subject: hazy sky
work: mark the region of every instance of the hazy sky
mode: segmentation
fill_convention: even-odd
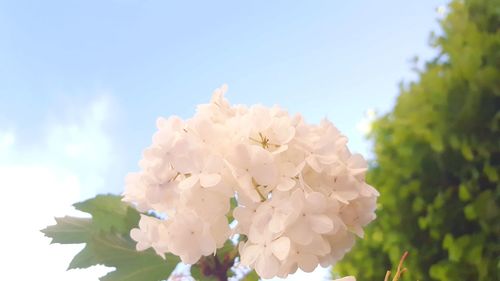
[[[51,216],[68,213],[70,203],[104,192],[121,193],[125,173],[136,170],[141,151],[150,143],[157,116],[178,115],[186,119],[193,114],[196,104],[208,102],[213,89],[226,82],[229,86],[228,99],[233,103],[279,105],[294,113],[302,113],[310,123],[328,117],[349,137],[352,150],[368,154],[370,147],[359,128],[367,110],[374,109],[383,113],[390,109],[398,92],[397,85],[401,80],[413,79],[411,59],[416,55],[427,59],[435,53],[427,44],[430,31],[438,31],[436,9],[448,1],[174,1],[146,0],[46,1],[0,0],[0,184],[7,192],[6,201],[0,208],[3,223],[10,222],[18,231],[0,234],[4,240],[13,240],[1,254],[11,256],[13,274],[26,267],[20,263],[27,257],[17,252],[19,242],[42,260],[46,255],[59,257],[48,265],[41,263],[34,272],[24,272],[23,281],[32,278],[58,280],[96,280],[81,272],[63,273],[70,254],[57,247],[49,247],[36,230],[53,222]]]

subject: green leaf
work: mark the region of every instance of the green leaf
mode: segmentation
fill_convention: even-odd
[[[237,201],[233,196],[230,200],[230,210],[227,215],[228,220],[230,223],[234,220],[233,211],[237,206]]]
[[[131,229],[137,227],[140,214],[132,207],[121,201],[121,197],[112,195],[100,195],[96,197],[74,205],[77,209],[91,214],[93,218],[78,218],[72,217],[56,218],[57,224],[46,228],[42,232],[52,239],[52,243],[70,244],[77,243],[86,243],[85,247],[75,256],[69,265],[69,269],[78,268],[87,268],[98,264],[117,268],[99,279],[103,281],[158,281],[167,279],[180,261],[178,257],[170,254],[166,255],[165,259],[159,256],[151,249],[140,252],[135,249],[136,243],[128,236]]]
[[[255,271],[256,270],[253,270],[245,276],[242,280],[243,281],[258,281],[260,279],[258,275]]]
[[[473,160],[474,156],[472,151],[471,149],[468,145],[464,143],[461,148],[462,155],[463,155],[465,159],[470,161]]]
[[[499,177],[497,169],[494,168],[488,164],[487,163],[484,167],[484,172],[487,176],[488,178],[491,182],[495,182],[499,181]]]
[[[467,186],[464,184],[460,184],[459,189],[459,197],[462,201],[466,201],[470,199],[471,197],[470,192],[468,190]]]
[[[140,216],[138,212],[128,204],[121,201],[121,197],[112,195],[99,195],[94,198],[72,205],[78,210],[92,214],[93,225],[97,230],[110,231],[112,228],[120,233],[128,233],[133,226],[137,226]]]
[[[98,262],[107,266],[112,266],[117,268],[117,270],[106,275],[101,280],[113,281],[158,280],[163,280],[168,278],[170,274],[175,268],[179,262],[179,258],[171,254],[166,255],[166,260],[160,257],[154,251],[150,249],[146,251],[139,252],[135,250],[135,242],[128,238],[109,234],[107,235],[97,235],[92,238],[92,243],[88,243],[87,248],[93,256],[93,260]]]
[[[116,271],[111,272],[99,279],[110,281],[163,280],[168,278],[170,274],[175,268],[179,261],[178,257],[168,254],[164,260],[151,249],[145,251],[139,252],[135,250],[135,243],[130,238],[115,234],[106,234],[102,233],[93,236],[82,251],[75,256],[71,263],[69,268],[85,268],[99,264],[111,267],[115,267]]]
[[[473,204],[467,204],[464,209],[464,213],[467,219],[469,220],[473,220],[477,218],[477,216],[475,208]]]
[[[190,267],[190,273],[194,280],[202,280],[203,276],[203,275],[199,266],[195,264]]]
[[[48,237],[52,238],[51,243],[70,244],[80,243],[84,243],[88,240],[89,236],[92,226],[92,220],[88,218],[79,218],[66,216],[62,218],[55,218],[57,224],[46,228],[41,231]]]

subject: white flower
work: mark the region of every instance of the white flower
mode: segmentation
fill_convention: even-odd
[[[251,240],[245,244],[240,245],[241,262],[243,265],[254,266],[255,270],[262,278],[271,278],[277,275],[280,265],[280,261],[285,259],[287,257],[290,247],[290,240],[286,237],[280,237],[273,240],[271,235],[267,235],[265,236],[258,236],[258,239]]]
[[[221,180],[221,176],[219,172],[222,168],[222,160],[218,157],[214,155],[208,155],[202,151],[195,151],[194,153],[190,153],[189,162],[187,162],[191,164],[189,168],[186,164],[186,168],[180,172],[190,175],[180,182],[179,187],[183,189],[187,189],[192,187],[199,181],[200,185],[204,187],[211,187],[217,185]]]
[[[229,198],[222,195],[215,190],[211,190],[200,186],[197,186],[183,193],[183,207],[195,212],[198,216],[206,222],[210,222],[218,219],[221,217],[225,217],[225,214],[228,213],[230,206],[229,202]]]
[[[356,198],[360,195],[359,182],[353,177],[348,174],[342,174],[334,176],[329,176],[324,178],[327,182],[323,182],[322,184],[329,186],[330,190],[330,197],[335,199],[343,203],[348,204],[352,200]]]
[[[142,215],[139,224],[139,228],[135,228],[131,230],[130,234],[131,238],[137,242],[136,247],[137,251],[142,251],[150,247],[154,249],[158,255],[163,256],[165,252],[168,252],[168,245],[164,243],[164,240],[160,238],[165,232],[165,230],[170,222],[171,221],[163,221],[146,215]]]
[[[239,186],[246,194],[248,196],[255,201],[260,201],[266,198],[266,196],[276,184],[278,175],[276,166],[274,162],[271,153],[258,146],[252,145],[236,144],[228,156],[227,162]]]
[[[329,253],[331,248],[329,243],[324,239],[320,236],[316,236],[308,245],[292,244],[290,250],[289,255],[285,261],[280,269],[279,277],[286,277],[288,274],[293,273],[299,268],[305,272],[311,272],[318,266],[319,262],[319,257],[325,255]]]
[[[137,242],[136,247],[137,251],[142,251],[146,249],[151,247],[154,243],[158,241],[159,237],[158,232],[158,224],[161,222],[157,219],[143,215],[141,217],[139,224],[139,228],[132,229],[130,234],[131,238]]]
[[[255,202],[249,198],[244,194],[238,194],[238,200],[239,204],[233,211],[233,216],[236,220],[238,222],[237,227],[238,233],[248,235],[249,233],[250,227],[253,221],[253,218],[257,212],[260,205],[259,203]]]
[[[195,214],[192,212],[184,211],[186,212],[179,213],[171,219],[171,223],[168,227],[168,234],[165,238],[169,243],[169,250],[174,254],[179,256],[183,263],[192,264],[199,260],[201,256],[206,256],[214,253],[216,249],[216,242],[211,232],[210,225],[206,223]]]
[[[123,200],[134,204],[139,211],[160,214],[161,219],[142,215],[138,227],[129,233],[137,243],[137,251],[152,247],[161,257],[170,252],[180,257],[184,263],[194,264],[203,256],[213,255],[233,233],[248,237],[239,247],[241,263],[254,268],[262,278],[285,277],[299,269],[310,272],[319,265],[327,267],[338,261],[353,247],[356,235],[362,236],[364,226],[374,219],[378,192],[364,181],[368,165],[361,155],[351,153],[347,147],[347,140],[330,121],[324,120],[318,125],[307,124],[300,115],[292,116],[277,106],[270,108],[259,105],[248,108],[242,105],[233,106],[224,97],[227,86],[215,90],[210,103],[198,106],[196,114],[190,119],[184,121],[178,117],[162,118],[157,119],[158,131],[154,134],[151,146],[145,149],[139,164],[140,171],[127,176]],[[236,227],[230,228],[228,219],[230,211],[237,222]],[[232,196],[238,203],[232,211],[229,203]],[[353,281],[353,277],[344,277],[341,281]]]
[[[318,235],[327,233],[333,230],[333,222],[325,213],[327,206],[327,198],[322,194],[317,192],[313,192],[306,195],[300,190],[296,190],[293,194],[291,198],[292,203],[295,208],[295,214],[296,218],[294,223],[287,232],[291,239],[295,242],[302,245],[306,245],[312,242],[313,239]]]

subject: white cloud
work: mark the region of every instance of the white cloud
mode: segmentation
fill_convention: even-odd
[[[71,203],[78,201],[80,188],[78,180],[74,175],[68,174],[53,167],[48,167],[36,166],[0,166],[0,184],[6,192],[0,211],[0,218],[3,226],[0,235],[0,240],[3,241],[2,254],[8,262],[9,266],[2,267],[2,275],[8,280],[95,280],[108,270],[103,267],[98,267],[88,271],[65,271],[70,260],[82,247],[81,245],[49,245],[49,239],[44,237],[39,230],[54,223],[53,216],[61,216],[76,212],[70,208]]]
[[[46,145],[46,153],[50,154],[50,161],[57,165],[64,162],[64,167],[78,175],[84,187],[82,197],[88,197],[105,188],[106,174],[110,166],[113,159],[112,147],[110,141],[106,128],[106,124],[109,118],[108,114],[111,110],[111,98],[105,94],[98,97],[84,110],[80,112],[81,116],[75,117],[76,121],[52,124],[48,127],[48,131],[45,139]]]
[[[0,132],[0,185],[3,191],[3,201],[0,205],[0,219],[2,223],[0,238],[3,243],[1,255],[8,262],[8,266],[2,267],[2,276],[7,280],[86,280],[96,280],[111,269],[100,266],[87,270],[65,270],[72,258],[84,245],[49,245],[49,240],[39,230],[54,223],[53,217],[77,213],[70,205],[90,195],[96,191],[110,165],[111,143],[104,126],[110,106],[110,99],[104,95],[94,100],[81,112],[82,116],[73,122],[62,122],[51,124],[46,133],[46,142],[42,141],[33,147],[26,148],[17,143],[14,131]],[[81,187],[95,183],[96,188],[88,190]],[[26,149],[34,153],[26,153]]]
[[[9,131],[4,131],[6,132],[0,132],[0,156],[4,155],[5,154],[10,151],[11,147],[14,145],[15,141],[15,136],[13,132]]]

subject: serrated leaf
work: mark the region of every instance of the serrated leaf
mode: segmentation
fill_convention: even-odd
[[[56,225],[50,226],[40,231],[46,236],[52,238],[51,243],[70,244],[80,243],[84,243],[88,240],[90,232],[92,228],[92,220],[88,218],[79,218],[66,216],[61,218],[55,218],[56,222]]]
[[[87,243],[85,247],[73,257],[68,267],[68,271],[70,269],[81,269],[88,268],[95,265],[100,264],[102,263],[96,261],[95,255],[92,250],[90,246],[89,248],[89,243]]]
[[[135,248],[136,243],[128,236],[131,229],[137,227],[140,216],[136,210],[127,204],[121,201],[121,197],[112,195],[100,195],[96,197],[74,205],[79,210],[91,214],[93,218],[76,218],[72,217],[56,218],[57,224],[42,230],[45,235],[52,238],[52,243],[70,244],[75,243],[86,243],[85,247],[74,257],[70,264],[69,269],[76,268],[86,268],[98,264],[117,268],[99,279],[103,281],[158,281],[167,279],[180,261],[178,257],[168,254],[165,259],[159,256],[152,250],[138,252]]]
[[[121,201],[121,197],[114,195],[99,195],[94,198],[81,202],[77,203],[73,205],[76,209],[91,214],[92,216],[93,225],[96,229],[104,231],[109,231],[113,229],[121,233],[128,233],[133,226],[136,226],[140,218],[140,216],[138,212],[128,204]]]
[[[116,268],[116,271],[110,272],[99,280],[116,281],[166,280],[179,262],[179,258],[171,254],[167,255],[165,260],[160,257],[151,249],[145,251],[139,252],[135,250],[135,242],[129,238],[116,235],[106,234],[102,234],[93,236],[91,242],[87,243],[86,250],[91,253],[84,255],[85,257],[93,256],[93,261],[97,263]]]
[[[167,279],[180,260],[176,256],[169,254],[163,259],[150,249],[146,251],[139,252],[135,250],[135,242],[129,238],[118,234],[104,233],[100,233],[92,236],[83,250],[76,255],[71,262],[69,269],[76,268],[86,268],[98,264],[116,268],[116,270],[109,273],[105,276],[100,278],[100,280],[113,281],[137,281],[146,280],[157,281]]]

